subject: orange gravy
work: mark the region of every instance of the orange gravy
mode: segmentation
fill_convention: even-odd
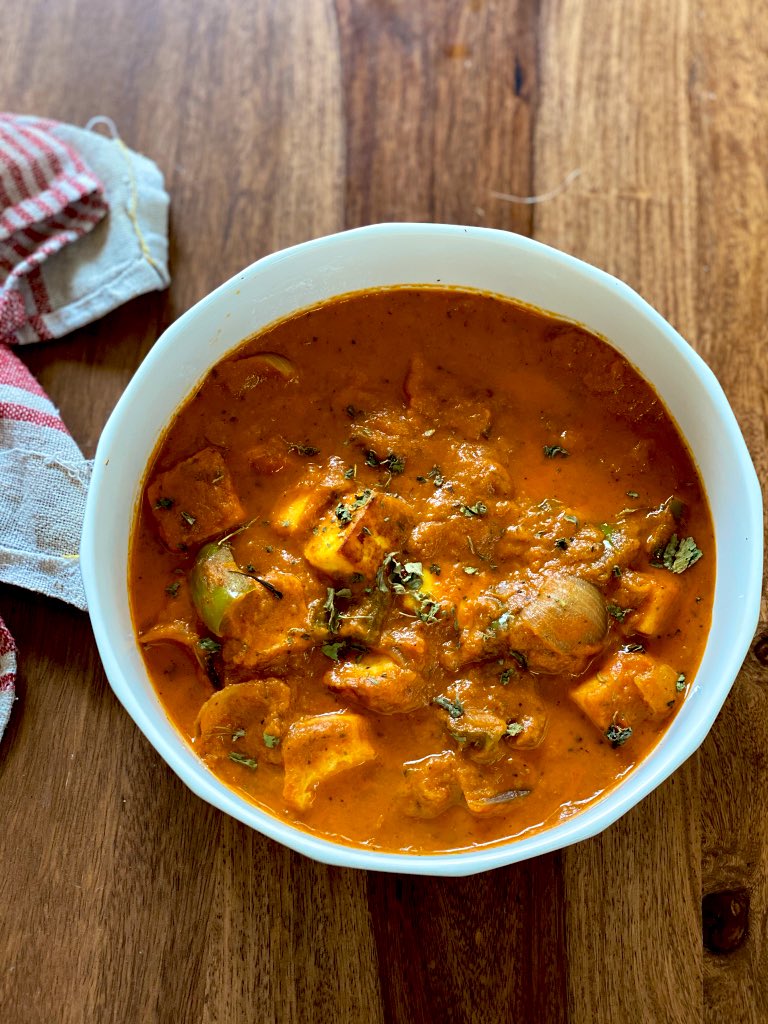
[[[674,422],[649,384],[611,346],[586,330],[497,296],[454,289],[404,287],[344,295],[271,326],[222,359],[177,413],[153,456],[134,523],[129,573],[133,618],[150,677],[171,720],[219,779],[268,812],[302,829],[352,845],[390,851],[457,851],[539,831],[574,814],[609,789],[649,753],[681,705],[702,657],[710,622],[715,574],[714,530],[699,475]],[[238,593],[222,598],[221,579]]]

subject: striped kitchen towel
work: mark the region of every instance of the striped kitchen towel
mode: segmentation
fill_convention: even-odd
[[[44,261],[91,230],[106,215],[108,208],[102,183],[74,150],[57,139],[50,131],[50,122],[0,114],[0,269],[4,277],[0,291],[0,340],[30,341],[53,337],[45,318],[52,311],[42,274]]]
[[[139,294],[167,286],[167,218],[169,201],[159,169],[150,160],[126,148],[109,121],[110,136],[39,118],[0,113],[0,495],[0,581],[44,593],[85,609],[85,598],[79,567],[79,545],[91,463],[83,457],[53,404],[10,346],[56,338],[99,317]],[[12,637],[0,619],[0,738],[7,722],[14,696],[16,650]]]
[[[16,648],[10,633],[0,619],[0,738],[3,733],[9,717],[15,694],[16,660]]]
[[[0,343],[0,480],[3,484],[0,505],[0,580],[62,599],[84,610],[85,600],[77,553],[91,467],[66,429],[57,411],[35,379],[7,345]],[[0,737],[5,728],[14,698],[16,661],[16,649],[10,634],[0,618]]]
[[[94,119],[94,127],[104,122],[111,135],[32,117],[0,113],[0,341],[22,344],[59,337],[102,316],[139,294],[168,287],[167,226],[169,200],[160,171],[152,161],[126,147],[109,118]]]
[[[0,343],[0,480],[2,484],[2,501],[0,505],[0,582],[12,584],[64,600],[82,609],[86,607],[78,557],[79,543],[91,465],[82,455],[52,403],[22,362],[6,345]]]

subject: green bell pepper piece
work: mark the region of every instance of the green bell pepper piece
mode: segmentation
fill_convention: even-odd
[[[255,581],[241,571],[234,560],[230,546],[224,544],[210,543],[201,548],[189,577],[190,594],[201,619],[214,634],[221,635],[221,622],[232,604],[257,587]]]

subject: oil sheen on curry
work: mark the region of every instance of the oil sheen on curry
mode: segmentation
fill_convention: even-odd
[[[151,678],[171,719],[214,775],[258,806],[305,830],[349,844],[390,851],[455,851],[535,832],[574,814],[609,789],[649,752],[681,705],[702,656],[710,620],[715,570],[713,529],[703,488],[687,448],[656,393],[612,347],[586,330],[494,295],[450,289],[406,287],[345,295],[273,325],[218,363],[176,416],[154,455],[135,520],[129,579],[135,625]]]

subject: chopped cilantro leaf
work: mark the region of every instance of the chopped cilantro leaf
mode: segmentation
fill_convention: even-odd
[[[395,557],[398,552],[390,552],[385,557],[376,574],[377,588],[385,593],[389,590],[398,595],[411,594],[418,603],[416,617],[427,625],[436,622],[441,610],[439,603],[433,600],[430,595],[419,590],[423,583],[423,570],[421,561],[402,564]]]
[[[196,518],[187,511],[181,511],[180,513],[181,517],[190,527],[194,526],[196,522]]]
[[[167,497],[161,497],[155,502],[154,509],[162,509],[166,510],[171,508],[175,504],[175,500],[171,498]]]
[[[527,670],[528,666],[527,659],[523,653],[517,650],[513,649],[509,651],[509,655],[516,661],[522,670]]]
[[[334,661],[338,661],[340,652],[346,646],[346,641],[340,641],[328,644],[322,646],[321,650],[324,655]]]
[[[673,573],[680,574],[689,568],[702,557],[702,552],[697,546],[693,538],[688,537],[679,541],[677,534],[673,534],[666,546],[657,553],[656,561]]]
[[[495,619],[490,621],[487,629],[484,634],[486,638],[491,639],[495,637],[500,631],[506,629],[511,617],[510,611],[505,611]]]
[[[372,489],[366,488],[362,493],[356,494],[352,503],[348,506],[341,502],[334,508],[334,513],[338,521],[342,526],[346,526],[352,521],[353,513],[357,511],[368,503],[373,495]]]
[[[360,494],[356,494],[353,502],[350,508],[355,511],[367,504],[373,496],[373,492],[369,488],[365,488]]]
[[[677,678],[676,683],[676,691],[681,692],[685,689],[686,683],[686,677],[684,673],[680,673]]]
[[[384,458],[380,460],[374,451],[370,450],[365,453],[365,464],[373,468],[385,467],[391,474],[396,475],[403,474],[405,467],[406,459],[391,452]]]
[[[623,745],[632,735],[632,727],[622,727],[615,723],[611,723],[606,732],[606,737],[614,748]]]
[[[269,749],[273,749],[279,745],[280,741],[280,737],[266,732],[263,732],[263,739],[265,744]]]
[[[623,645],[619,649],[619,653],[645,653],[645,648],[642,643],[628,643]]]
[[[519,735],[524,731],[524,727],[521,723],[514,721],[510,721],[507,725],[504,735],[512,737]]]
[[[633,610],[631,609],[622,607],[614,603],[608,603],[606,609],[611,616],[619,622],[623,622],[628,614]]]
[[[380,591],[385,592],[390,589],[397,594],[402,594],[419,589],[423,582],[423,571],[421,562],[401,563],[396,559],[397,552],[390,552],[385,557],[377,572],[377,582]]]
[[[198,647],[207,653],[212,654],[219,652],[221,649],[221,644],[209,636],[198,640]]]
[[[180,587],[180,581],[176,581],[165,587],[165,593],[173,598],[177,597]]]
[[[474,505],[470,506],[463,504],[459,506],[460,510],[466,517],[470,518],[481,517],[487,514],[488,509],[484,502],[478,500]]]
[[[244,754],[237,752],[229,752],[228,756],[230,760],[253,770],[258,767],[258,763],[252,758]]]
[[[551,459],[557,456],[563,457],[567,457],[571,454],[565,448],[557,444],[553,445],[543,445],[543,452],[546,457]]]
[[[334,510],[334,513],[339,523],[344,526],[352,522],[352,515],[348,508],[343,503],[339,503]]]
[[[438,488],[442,487],[444,482],[444,478],[441,470],[439,466],[436,465],[428,472],[427,477],[433,481],[435,487]]]
[[[329,633],[334,634],[338,632],[340,623],[341,615],[335,603],[337,598],[349,598],[352,596],[351,591],[347,588],[336,590],[331,587],[327,587],[327,597],[323,607],[327,615],[327,626]]]
[[[438,620],[441,611],[439,603],[435,601],[427,594],[418,593],[417,599],[421,602],[416,616],[426,624],[431,624]]]
[[[314,456],[320,454],[320,449],[307,443],[301,444],[286,442],[289,451],[304,456]]]
[[[440,707],[447,712],[450,717],[455,720],[462,716],[464,712],[463,706],[458,698],[452,702],[448,697],[440,695],[432,699],[432,703]]]

